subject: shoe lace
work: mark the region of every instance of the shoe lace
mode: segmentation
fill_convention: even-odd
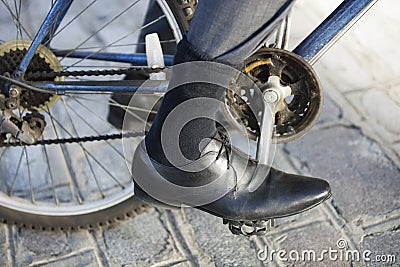
[[[236,194],[238,190],[238,179],[237,174],[235,169],[231,163],[231,160],[230,155],[232,151],[232,146],[228,137],[224,132],[218,131],[219,138],[215,137],[211,137],[211,139],[216,140],[216,141],[221,143],[221,146],[217,154],[216,159],[217,160],[220,158],[223,153],[224,150],[227,161],[227,167],[228,171],[232,166],[232,169],[234,173],[235,186],[234,191],[234,195],[236,198]]]

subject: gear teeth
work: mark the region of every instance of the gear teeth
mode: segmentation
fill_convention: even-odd
[[[0,43],[0,59],[3,65],[4,66],[0,66],[0,73],[11,72],[18,66],[30,45],[31,40],[17,40]],[[28,68],[28,72],[42,70],[49,72],[50,71],[61,71],[62,67],[56,56],[47,48],[41,45],[36,52]],[[36,110],[43,110],[54,105],[60,98],[57,94],[46,94],[34,92],[28,92],[24,91],[21,97],[25,102],[21,104],[21,108],[29,110],[33,109]],[[64,80],[64,77],[54,77],[55,82]]]
[[[263,236],[267,234],[271,229],[274,225],[274,219],[265,220],[253,221],[235,221],[231,220],[223,219],[223,224],[227,224],[229,229],[234,235],[255,236]]]

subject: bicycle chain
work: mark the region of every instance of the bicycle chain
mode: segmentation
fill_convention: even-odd
[[[88,142],[101,141],[106,141],[120,139],[124,137],[129,138],[140,137],[145,135],[144,133],[136,132],[131,132],[123,134],[121,133],[117,134],[101,135],[96,136],[74,137],[69,138],[53,139],[40,140],[33,144],[22,144],[25,146],[49,145],[57,144],[76,143]],[[15,143],[2,143],[1,142],[0,147],[11,147],[20,146],[21,144],[17,142],[13,142]]]
[[[95,76],[118,75],[122,75],[127,74],[132,71],[139,71],[147,74],[159,72],[166,68],[154,68],[150,69],[145,67],[131,67],[124,69],[110,69],[106,70],[86,71],[60,71],[56,72],[54,71],[50,71],[27,72],[25,75],[25,79],[28,80],[38,79],[45,80],[53,80],[57,77],[64,77],[71,76],[75,77],[82,76]],[[28,146],[43,145],[57,144],[78,143],[86,142],[104,141],[120,139],[124,137],[128,138],[139,137],[144,135],[144,133],[134,132],[129,133],[109,134],[95,136],[73,137],[69,138],[53,139],[40,140],[34,144],[30,145],[26,144],[22,144]],[[12,143],[8,143],[0,142],[0,147],[11,147],[20,146],[21,143],[16,142]]]
[[[35,79],[36,80],[40,79],[44,81],[47,80],[53,80],[57,77],[66,77],[71,76],[75,77],[84,76],[96,76],[119,75],[124,75],[128,74],[133,71],[139,71],[146,74],[155,73],[160,72],[166,68],[158,68],[136,67],[132,67],[124,69],[109,69],[105,70],[87,71],[57,71],[59,72],[51,71],[52,72],[44,71],[30,72],[25,74],[25,80],[31,80]]]

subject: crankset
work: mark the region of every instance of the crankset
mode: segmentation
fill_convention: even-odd
[[[290,52],[284,50],[268,48],[263,48],[245,61],[244,71],[253,81],[261,91],[262,95],[256,94],[251,86],[237,86],[232,90],[227,91],[226,103],[229,108],[225,110],[234,125],[244,134],[258,142],[256,160],[261,164],[268,165],[270,137],[276,143],[288,142],[306,134],[315,123],[321,111],[322,105],[322,91],[316,75],[310,65],[300,57]],[[230,231],[235,235],[256,236],[262,236],[269,232],[274,224],[274,219],[270,219],[255,221],[235,221],[223,219],[223,223],[228,225]]]
[[[296,139],[307,133],[316,122],[321,111],[323,102],[322,91],[318,78],[315,72],[309,64],[304,59],[293,53],[285,50],[273,48],[262,48],[244,62],[245,66],[243,70],[257,85],[264,93],[271,86],[267,85],[272,81],[276,81],[280,88],[290,88],[289,92],[277,92],[276,98],[283,93],[283,97],[278,101],[274,107],[273,113],[275,117],[274,120],[273,142],[278,143],[285,143]],[[262,117],[263,100],[258,98],[252,93],[250,88],[241,88],[235,91],[228,90],[227,94],[226,103],[229,107],[225,110],[228,114],[232,124],[243,131],[243,124],[246,129],[246,135],[255,140],[260,136],[260,127],[259,123]],[[259,110],[254,110],[254,107],[260,107]],[[250,110],[250,103],[253,108]],[[269,96],[274,98],[274,94]]]

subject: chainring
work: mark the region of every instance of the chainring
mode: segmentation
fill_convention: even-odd
[[[285,143],[296,139],[307,133],[316,122],[322,109],[323,101],[322,89],[316,73],[312,68],[304,59],[293,53],[285,50],[273,48],[262,48],[244,62],[244,67],[243,72],[247,74],[258,86],[262,90],[270,76],[278,76],[282,85],[291,87],[291,95],[284,100],[283,108],[275,111],[275,121],[273,137],[273,143]],[[226,104],[229,108],[224,109],[228,114],[231,123],[239,129],[243,129],[243,124],[246,128],[246,134],[255,141],[260,134],[259,120],[261,122],[262,110],[252,110],[249,106],[249,102],[254,107],[262,107],[261,99],[254,97],[247,88],[242,88],[238,91],[227,90]]]

